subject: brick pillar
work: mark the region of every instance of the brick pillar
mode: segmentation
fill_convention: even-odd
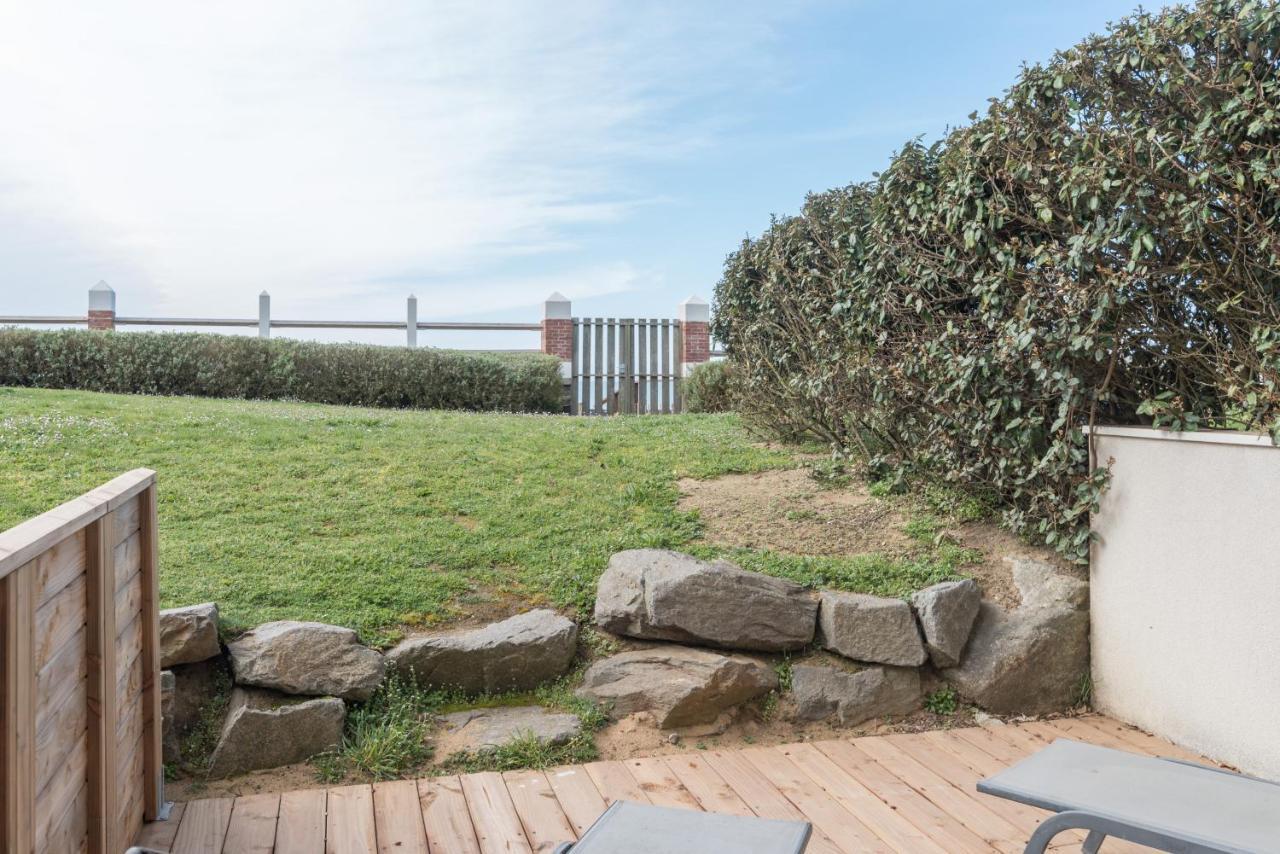
[[[115,326],[115,294],[112,288],[104,281],[100,281],[88,291],[88,303],[87,324],[89,330],[113,330]]]
[[[557,292],[549,296],[544,303],[544,314],[541,324],[541,352],[556,356],[563,362],[570,362],[572,358],[573,334],[573,324],[570,301]]]
[[[699,297],[693,296],[680,304],[678,308],[678,318],[681,323],[682,360],[683,371],[686,376],[695,365],[707,362],[710,358],[710,334],[709,325],[710,313],[709,304]]]

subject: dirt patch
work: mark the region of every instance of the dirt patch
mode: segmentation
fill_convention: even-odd
[[[840,489],[822,489],[802,468],[721,477],[711,480],[682,479],[678,483],[681,494],[678,506],[683,511],[698,511],[708,541],[721,545],[772,551],[783,554],[837,556],[877,552],[891,556],[906,555],[914,545],[901,529],[906,520],[889,504],[875,499],[860,484]]]
[[[315,767],[303,763],[264,770],[220,780],[204,780],[200,778],[181,778],[165,781],[165,798],[177,802],[216,797],[231,797],[268,792],[280,792],[307,789],[325,788],[325,784],[319,781]]]
[[[871,496],[863,483],[855,482],[841,488],[826,488],[814,482],[805,468],[726,476],[710,480],[680,479],[679,509],[698,512],[707,542],[718,545],[771,551],[779,554],[847,557],[875,553],[891,558],[905,558],[925,549],[903,531],[909,519],[900,504]],[[979,583],[985,598],[1007,609],[1017,608],[1020,601],[1006,557],[1025,557],[1048,561],[1064,572],[1080,576],[1084,570],[1059,558],[1049,549],[1032,546],[990,521],[954,525],[943,533],[961,546],[979,553],[981,558],[959,569]]]
[[[701,733],[697,731],[660,731],[646,715],[633,715],[613,723],[597,733],[595,739],[601,759],[615,760],[688,753],[693,750],[737,749],[757,745],[765,746],[900,732],[911,732],[974,725],[973,710],[965,709],[946,717],[923,711],[889,721],[878,720],[851,727],[825,722],[798,722],[789,719],[785,712],[765,718],[755,709],[745,709],[720,733]]]

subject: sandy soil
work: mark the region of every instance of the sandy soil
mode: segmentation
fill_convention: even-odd
[[[815,483],[804,468],[720,477],[712,480],[679,480],[679,509],[698,512],[704,527],[704,541],[718,545],[769,550],[784,554],[841,556],[877,553],[892,557],[905,557],[920,548],[902,530],[908,518],[890,502],[874,498],[859,481],[838,489],[826,489]],[[1032,546],[995,524],[981,522],[958,525],[945,532],[962,546],[982,552],[982,560],[962,568],[981,585],[985,597],[1006,608],[1016,607],[1020,601],[1005,557],[1031,557],[1051,562],[1066,571],[1079,573],[1080,569],[1060,560],[1049,550]]]

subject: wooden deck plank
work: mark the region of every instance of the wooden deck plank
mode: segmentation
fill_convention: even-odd
[[[904,854],[923,852],[930,854],[947,854],[946,850],[900,815],[892,808],[841,768],[826,755],[811,744],[792,745],[789,752],[794,763],[830,795],[852,812],[871,830],[886,843]]]
[[[607,808],[605,801],[587,771],[579,766],[562,766],[546,772],[548,779],[566,816],[579,837]]]
[[[173,844],[181,823],[186,807],[185,802],[174,803],[167,820],[147,823],[143,828],[137,840],[136,844],[142,847],[164,852],[169,852],[173,850]]]
[[[536,770],[506,772],[502,776],[529,843],[535,853],[552,852],[560,843],[576,841],[577,834],[565,814],[545,774]]]
[[[323,788],[282,793],[280,800],[275,841],[275,854],[323,854],[325,842],[327,793]]]
[[[182,817],[180,826],[172,845],[172,850],[184,854],[218,854],[222,849],[234,802],[234,798],[214,798],[195,801],[189,803]]]
[[[373,802],[378,854],[428,854],[428,846],[416,782],[412,780],[373,783]]]
[[[976,792],[976,783],[1061,737],[1157,755],[1195,756],[1102,716],[1088,717],[789,745],[593,763],[541,771],[490,773],[200,801],[176,805],[170,821],[145,824],[138,841],[158,850],[196,854],[322,854],[534,854],[579,837],[614,800],[625,799],[721,813],[809,821],[815,826],[807,854],[849,854],[873,851],[934,853],[1019,851],[1046,812]],[[1081,833],[1057,839],[1054,851],[1079,850]],[[1139,852],[1138,847],[1108,839],[1103,852]]]
[[[531,854],[531,849],[519,818],[501,775],[494,772],[462,775],[460,780],[480,848],[483,854]]]
[[[889,741],[873,737],[854,739],[854,745],[869,755],[878,763],[978,835],[994,849],[1014,854],[1023,851],[1026,841],[1018,829],[978,800],[978,793],[969,794],[902,751]]]
[[[865,787],[949,852],[988,852],[993,849],[981,838],[849,742],[839,741],[815,742],[816,747]]]
[[[327,791],[327,801],[325,835],[325,854],[371,854],[376,848],[372,787],[365,784],[332,788]]]
[[[627,800],[648,803],[649,799],[634,777],[623,763],[615,761],[591,762],[584,766],[608,806],[618,800]]]
[[[677,808],[700,810],[701,806],[696,798],[689,793],[665,762],[657,758],[637,758],[628,760],[625,764],[651,802],[656,805]]]
[[[705,757],[707,761],[756,815],[767,818],[807,820],[806,816],[769,781],[763,777],[736,751],[711,751]],[[812,837],[805,853],[816,852],[820,854],[840,854],[841,850],[820,827],[814,827]]]
[[[265,793],[235,798],[222,851],[225,854],[271,854],[275,846],[276,827],[281,798],[279,794]]]
[[[776,748],[754,748],[742,751],[742,755],[803,813],[815,827],[820,827],[837,846],[849,854],[862,854],[866,852],[890,852],[890,848],[863,824],[859,819],[828,795],[791,761],[785,746]]]
[[[695,755],[667,756],[664,761],[690,794],[696,799],[702,809],[709,812],[753,817],[754,811],[710,765],[703,757]]]
[[[1078,723],[1112,734],[1124,742],[1133,746],[1131,751],[1144,752],[1150,755],[1170,757],[1215,766],[1219,764],[1200,754],[1171,743],[1166,740],[1147,733],[1135,727],[1113,719],[1098,715],[1092,715],[1078,719]]]
[[[420,806],[429,847],[432,854],[480,854],[480,848],[460,779],[455,776],[418,780]]]

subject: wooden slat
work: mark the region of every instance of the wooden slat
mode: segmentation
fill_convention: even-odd
[[[36,673],[37,689],[37,726],[53,710],[61,706],[67,696],[76,690],[76,680],[85,678],[87,674],[86,648],[87,638],[83,629],[74,639],[55,653],[53,659]]]
[[[671,403],[671,384],[670,380],[671,360],[670,342],[671,330],[671,321],[663,320],[661,324],[661,340],[660,344],[661,364],[661,377],[659,384],[660,411],[668,414],[672,412]]]
[[[221,854],[271,854],[274,847],[280,803],[280,794],[265,793],[238,797],[234,802]]]
[[[418,781],[419,798],[425,830],[431,854],[480,854],[480,847],[459,777],[441,777]]]
[[[815,745],[847,773],[895,809],[916,827],[949,852],[988,852],[993,849],[986,842],[954,818],[850,743],[841,741],[823,741]]]
[[[545,854],[552,851],[562,843],[575,841],[577,837],[575,830],[561,807],[551,786],[544,773],[536,770],[506,772],[502,776],[505,784],[528,841],[534,852]]]
[[[582,415],[582,390],[581,386],[582,364],[582,352],[580,344],[581,330],[581,322],[576,318],[572,320],[571,351],[570,389],[570,413],[578,415]]]
[[[83,783],[59,817],[55,816],[47,835],[37,840],[37,852],[52,854],[62,854],[62,852],[82,852],[87,846],[87,811],[88,791],[87,784]]]
[[[115,590],[120,591],[131,581],[141,569],[142,555],[142,540],[140,532],[136,531],[114,547],[113,563],[115,578]],[[118,621],[118,625],[123,626],[128,623]]]
[[[661,411],[658,400],[658,385],[655,376],[658,372],[659,361],[658,356],[658,328],[659,320],[650,318],[649,325],[649,377],[648,381],[649,399],[648,412],[657,413]]]
[[[501,776],[494,772],[463,775],[460,780],[480,848],[484,854],[506,854],[511,851],[520,854],[529,854],[531,849],[517,813]]]
[[[173,852],[173,845],[186,809],[186,803],[180,802],[174,804],[167,819],[163,821],[154,821],[146,824],[136,840],[138,846],[164,852]]]
[[[605,393],[609,403],[609,414],[614,415],[618,414],[619,397],[617,393],[617,385],[618,365],[616,341],[616,332],[617,322],[615,318],[608,318],[607,322],[606,359],[606,370]]]
[[[604,396],[603,397],[604,381],[603,376],[605,369],[603,358],[604,322],[602,318],[595,318],[592,329],[593,364],[592,368],[593,380],[592,409],[594,413],[599,414],[603,412]]]
[[[67,585],[57,594],[37,609],[35,615],[35,666],[37,670],[44,668],[60,650],[78,634],[86,623],[86,580],[81,576]]]
[[[607,805],[588,773],[583,768],[576,766],[563,766],[547,771],[547,777],[566,816],[579,837],[605,810]]]
[[[327,793],[323,788],[283,793],[280,798],[275,835],[275,854],[319,854],[324,851],[325,840]]]
[[[686,789],[697,801],[701,809],[712,812],[744,816],[754,815],[753,811],[732,788],[702,757],[694,755],[665,757],[665,762]]]
[[[1016,749],[1011,745],[995,736],[992,732],[995,728],[975,727],[953,729],[953,734],[960,739],[966,741],[991,755],[1004,764],[1011,764],[1024,756],[1026,751]]]
[[[420,804],[417,784],[411,780],[373,783],[373,800],[378,850],[379,854],[428,854],[428,847]]]
[[[628,800],[648,803],[649,799],[634,777],[620,761],[597,761],[584,766],[607,805],[619,800]]]
[[[42,791],[58,767],[64,764],[75,751],[88,751],[87,722],[88,717],[86,683],[85,679],[76,679],[74,690],[67,695],[63,703],[43,719],[37,716],[36,742],[36,792]]]
[[[172,846],[172,851],[176,854],[205,854],[205,852],[220,852],[225,838],[234,803],[234,798],[211,798],[188,803]]]
[[[1075,722],[1111,735],[1127,745],[1130,752],[1143,752],[1153,756],[1170,757],[1210,765],[1216,765],[1213,761],[1199,754],[1142,731],[1134,727],[1116,720],[1095,715],[1075,719]]]
[[[137,494],[113,509],[114,526],[113,542],[117,544],[118,548],[128,543],[140,529],[142,508],[138,498],[145,490],[140,490]]]
[[[109,514],[91,523],[86,532],[88,606],[86,640],[89,752],[89,847],[91,854],[113,854],[125,848],[124,841],[114,837],[113,817],[117,814],[118,774],[116,751],[117,714],[115,686],[117,682],[115,609],[114,604],[114,550],[110,538],[115,523]]]
[[[85,534],[80,529],[41,554],[34,560],[37,574],[37,607],[41,607],[65,588],[70,583],[83,576],[85,569]]]
[[[681,323],[677,320],[674,324],[672,345],[673,351],[673,363],[672,367],[673,383],[673,412],[679,414],[683,408],[683,372],[684,368],[682,346],[683,348],[683,332]]]
[[[45,789],[35,801],[34,826],[35,836],[37,841],[49,838],[54,828],[61,823],[66,811],[70,809],[84,784],[89,757],[83,752],[71,754],[68,762],[57,768]]]
[[[792,763],[783,750],[774,748],[753,748],[742,752],[743,757],[753,765],[817,827],[821,828],[834,843],[848,854],[862,854],[866,852],[890,852],[890,848],[864,825],[860,820],[828,795]]]
[[[768,780],[757,772],[740,754],[733,752],[712,751],[705,755],[706,760],[734,790],[756,815],[767,818],[791,820],[807,820],[806,816]],[[836,854],[842,850],[827,835],[821,827],[815,827],[805,854]]]
[[[116,478],[106,484],[67,502],[41,515],[0,533],[0,578],[4,577],[125,502],[154,482],[155,472],[145,469],[137,469]]]
[[[648,410],[648,345],[649,327],[645,319],[637,319],[635,327],[638,333],[636,352],[637,397],[635,410],[637,414],[645,414]]]
[[[852,812],[879,838],[898,852],[930,852],[934,854],[947,854],[946,850],[846,772],[812,744],[801,744],[788,747],[787,752],[794,763],[833,798]]]
[[[140,620],[142,633],[140,664],[142,680],[143,763],[144,813],[147,820],[153,820],[159,813],[164,803],[163,730],[160,682],[159,586],[158,545],[159,529],[156,487],[154,483],[139,495],[140,533],[142,539]]]
[[[963,791],[887,741],[876,737],[855,739],[854,744],[878,763],[979,836],[991,847],[997,850],[1017,854],[1023,850],[1025,841],[1018,829],[978,800],[978,794]]]
[[[627,760],[625,764],[652,804],[663,806],[699,810],[700,806],[696,798],[688,792],[664,761],[656,758],[639,758]]]
[[[4,851],[27,854],[35,848],[34,829],[36,825],[36,721],[37,683],[34,646],[35,591],[36,571],[33,564],[26,564],[0,580],[0,614],[4,617],[0,630],[0,707],[0,793],[4,797],[0,809],[0,837]]]
[[[370,854],[376,846],[372,790],[369,784],[329,788],[327,796],[326,836],[325,854]]]

